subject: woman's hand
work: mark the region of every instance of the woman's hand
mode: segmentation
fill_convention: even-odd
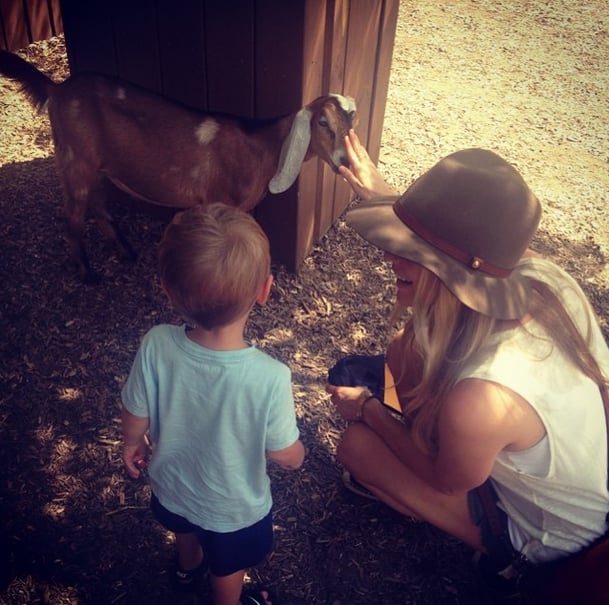
[[[398,193],[385,182],[386,181],[370,158],[365,148],[360,141],[354,130],[350,130],[348,135],[345,139],[345,146],[350,163],[350,167],[340,166],[339,172],[360,198],[367,201],[377,197],[390,196],[394,196]]]
[[[327,384],[325,388],[327,392],[331,395],[331,400],[336,406],[338,412],[346,421],[360,421],[363,419],[362,414],[365,401],[373,396],[367,388],[363,387],[335,386],[337,385]]]

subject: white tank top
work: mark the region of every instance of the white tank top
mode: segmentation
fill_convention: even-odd
[[[492,381],[508,387],[526,400],[538,413],[546,429],[546,435],[536,446],[522,452],[500,452],[491,474],[502,507],[508,515],[513,544],[533,562],[541,562],[578,550],[605,532],[609,502],[607,458],[607,434],[604,407],[598,386],[569,362],[535,321],[529,321],[526,325],[497,333],[462,373],[461,378],[473,377]],[[577,283],[557,266],[542,259],[526,259],[519,264],[518,271],[551,285],[560,297],[583,334],[590,334],[593,352],[605,375],[609,376],[609,351],[589,305]]]

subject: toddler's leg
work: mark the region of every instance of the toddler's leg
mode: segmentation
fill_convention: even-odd
[[[203,559],[203,550],[195,532],[190,533],[175,533],[176,541],[176,546],[178,554],[178,564],[181,569],[185,571],[190,571],[196,569],[201,563]]]
[[[242,592],[245,570],[240,570],[229,575],[223,576],[216,576],[212,574],[210,578],[214,605],[239,605],[241,592]]]

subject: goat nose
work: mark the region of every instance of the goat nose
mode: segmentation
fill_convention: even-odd
[[[342,153],[338,154],[336,159],[339,161],[335,161],[336,168],[337,170],[341,166],[349,167],[350,165],[349,159],[345,153]]]

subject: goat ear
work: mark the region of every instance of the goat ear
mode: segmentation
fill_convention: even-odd
[[[280,154],[279,165],[277,171],[269,183],[269,191],[274,194],[286,191],[295,181],[299,173],[310,143],[311,135],[311,124],[312,112],[307,108],[303,108],[296,115],[294,119],[289,133],[283,144]]]

